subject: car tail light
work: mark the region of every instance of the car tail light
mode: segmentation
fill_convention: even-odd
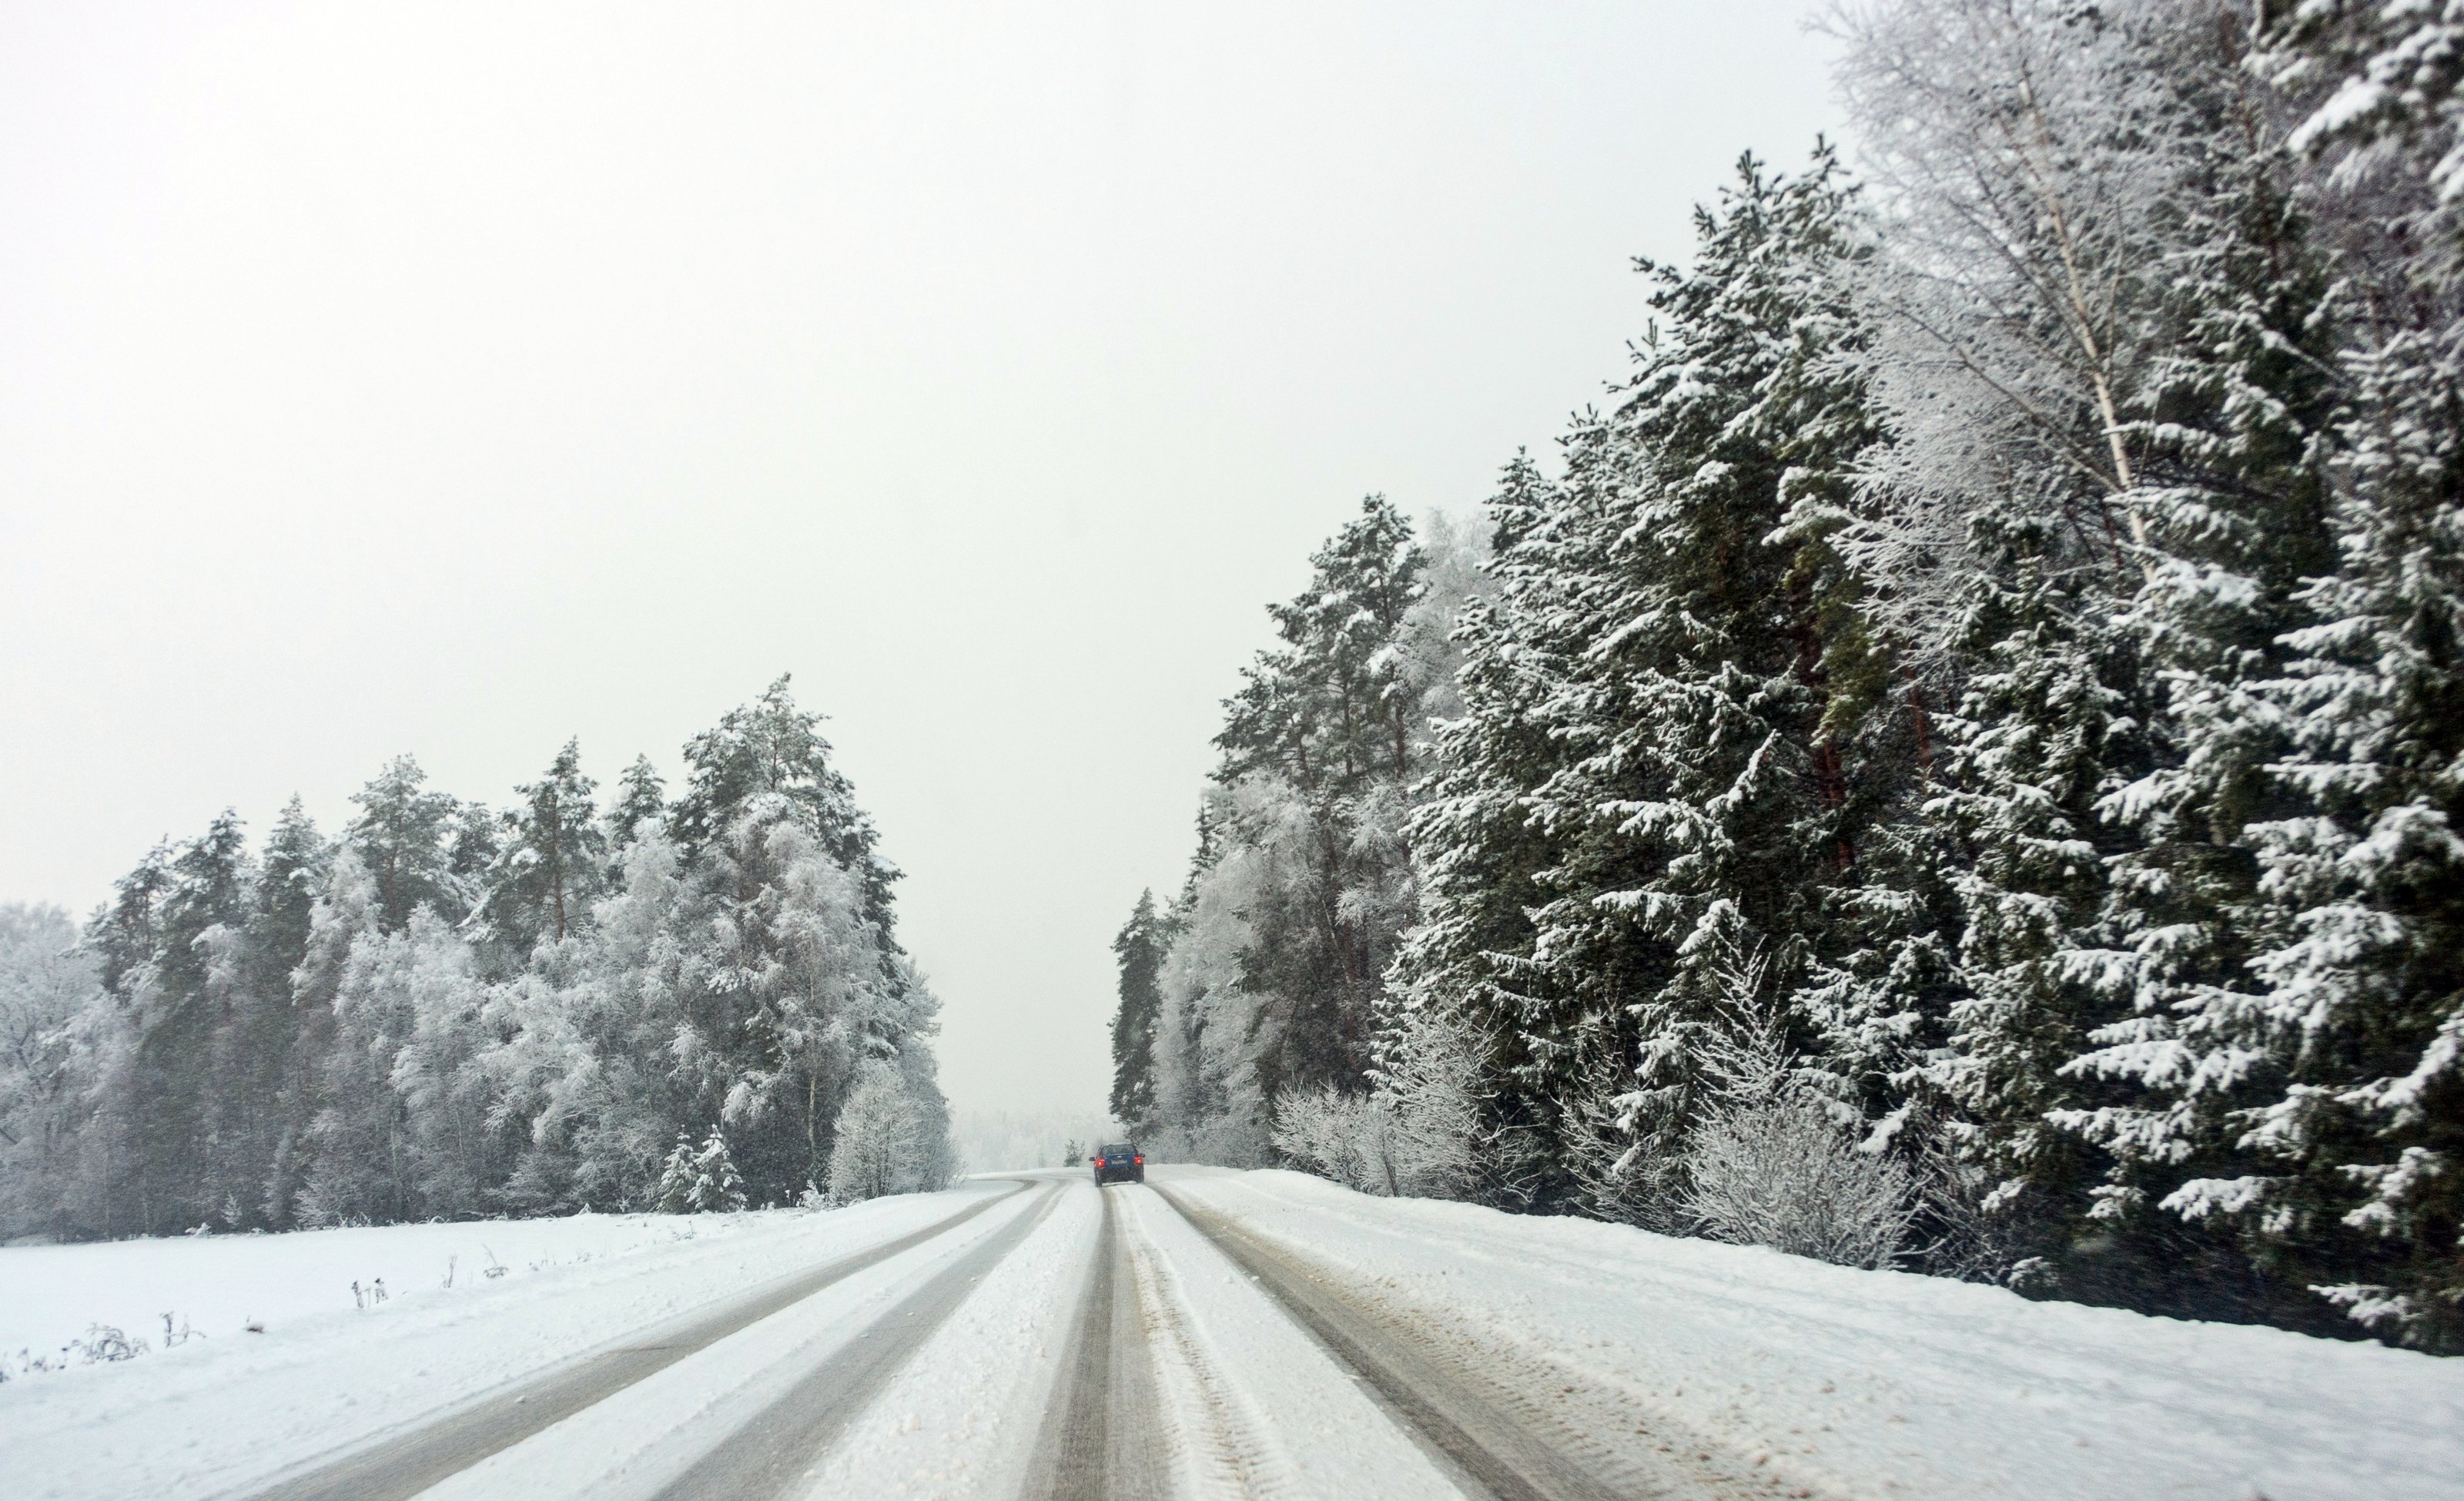
[[[1143,1165],[1143,1154],[1133,1157],[1133,1165]]]
[[[1098,1168],[1105,1166],[1107,1161],[1105,1158],[1098,1156],[1093,1160],[1093,1165]]]

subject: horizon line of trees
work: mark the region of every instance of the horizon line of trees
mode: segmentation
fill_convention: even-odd
[[[1113,1110],[1171,1151],[1226,1163],[1295,1162],[1376,1192],[1441,1194],[2000,1283],[2041,1294],[2464,1352],[2464,29],[2439,9],[2335,0],[1883,0],[1837,8],[1843,93],[1868,151],[1855,173],[1825,144],[1791,175],[1751,159],[1698,220],[1690,265],[1646,265],[1652,313],[1610,409],[1577,414],[1551,469],[1519,455],[1504,472],[1484,540],[1420,535],[1375,497],[1324,550],[1226,712],[1188,879],[1167,904],[1143,896],[1120,935]]]
[[[604,806],[572,741],[501,811],[430,789],[414,759],[400,756],[352,799],[358,810],[337,837],[320,833],[295,796],[256,849],[228,810],[194,839],[158,844],[82,926],[52,906],[0,906],[0,1237],[97,1238],[615,1209],[689,1208],[855,1198],[940,1186],[955,1169],[931,1041],[938,1004],[893,937],[892,867],[875,851],[875,830],[784,678],[685,746],[686,785],[672,802],[647,757],[627,767]]]

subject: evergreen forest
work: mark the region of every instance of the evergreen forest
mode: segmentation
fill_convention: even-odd
[[[1641,266],[1651,309],[1606,403],[1573,417],[1551,458],[1507,461],[1479,528],[1418,527],[1379,497],[1326,543],[1225,710],[1187,878],[1168,898],[1142,897],[1119,934],[1112,1108],[1168,1156],[1309,1168],[1374,1193],[1441,1195],[2001,1284],[2025,1292],[2464,1352],[2464,24],[2453,6],[2321,0],[1878,0],[1835,10],[1856,163],[1825,144],[1785,168],[1749,156],[1698,214],[1690,260]]]

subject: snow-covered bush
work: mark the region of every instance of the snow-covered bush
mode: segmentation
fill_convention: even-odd
[[[1287,1095],[1275,1110],[1272,1141],[1278,1150],[1329,1178],[1364,1192],[1387,1196],[1436,1196],[1461,1192],[1473,1173],[1478,1117],[1473,1083],[1476,1054],[1471,1034],[1461,1026],[1411,1011],[1393,1026],[1372,1093],[1350,1096],[1331,1087]]]
[[[1714,1239],[1763,1246],[1850,1267],[1887,1267],[1902,1251],[1913,1220],[1911,1173],[1897,1159],[1859,1152],[1817,1104],[1803,1098],[1783,1096],[1717,1110],[1698,1128],[1684,1159],[1689,1180],[1683,1202]]]
[[[1840,1265],[1875,1268],[1889,1266],[1903,1250],[1917,1214],[1916,1181],[1905,1162],[1860,1149],[1836,1123],[1827,1102],[1798,1078],[1772,1017],[1738,1014],[1725,1032],[1708,1035],[1697,1047],[1709,1081],[1710,1103],[1689,1134],[1683,1157],[1682,1203],[1705,1235],[1731,1243],[1759,1245]]]
[[[1276,1107],[1271,1139],[1278,1150],[1323,1177],[1367,1192],[1384,1192],[1380,1176],[1370,1166],[1380,1155],[1374,1139],[1383,1133],[1384,1112],[1370,1097],[1341,1093],[1330,1085],[1317,1090],[1289,1093]]]
[[[913,1192],[924,1185],[929,1166],[921,1113],[896,1074],[886,1067],[869,1068],[865,1079],[855,1088],[837,1119],[828,1173],[830,1194],[843,1203],[891,1194]]]

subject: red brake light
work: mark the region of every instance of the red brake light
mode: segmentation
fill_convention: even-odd
[[[1106,1159],[1098,1155],[1093,1160],[1093,1165],[1099,1168],[1106,1165]]]
[[[1133,1157],[1133,1165],[1142,1165],[1144,1159],[1142,1154]]]

